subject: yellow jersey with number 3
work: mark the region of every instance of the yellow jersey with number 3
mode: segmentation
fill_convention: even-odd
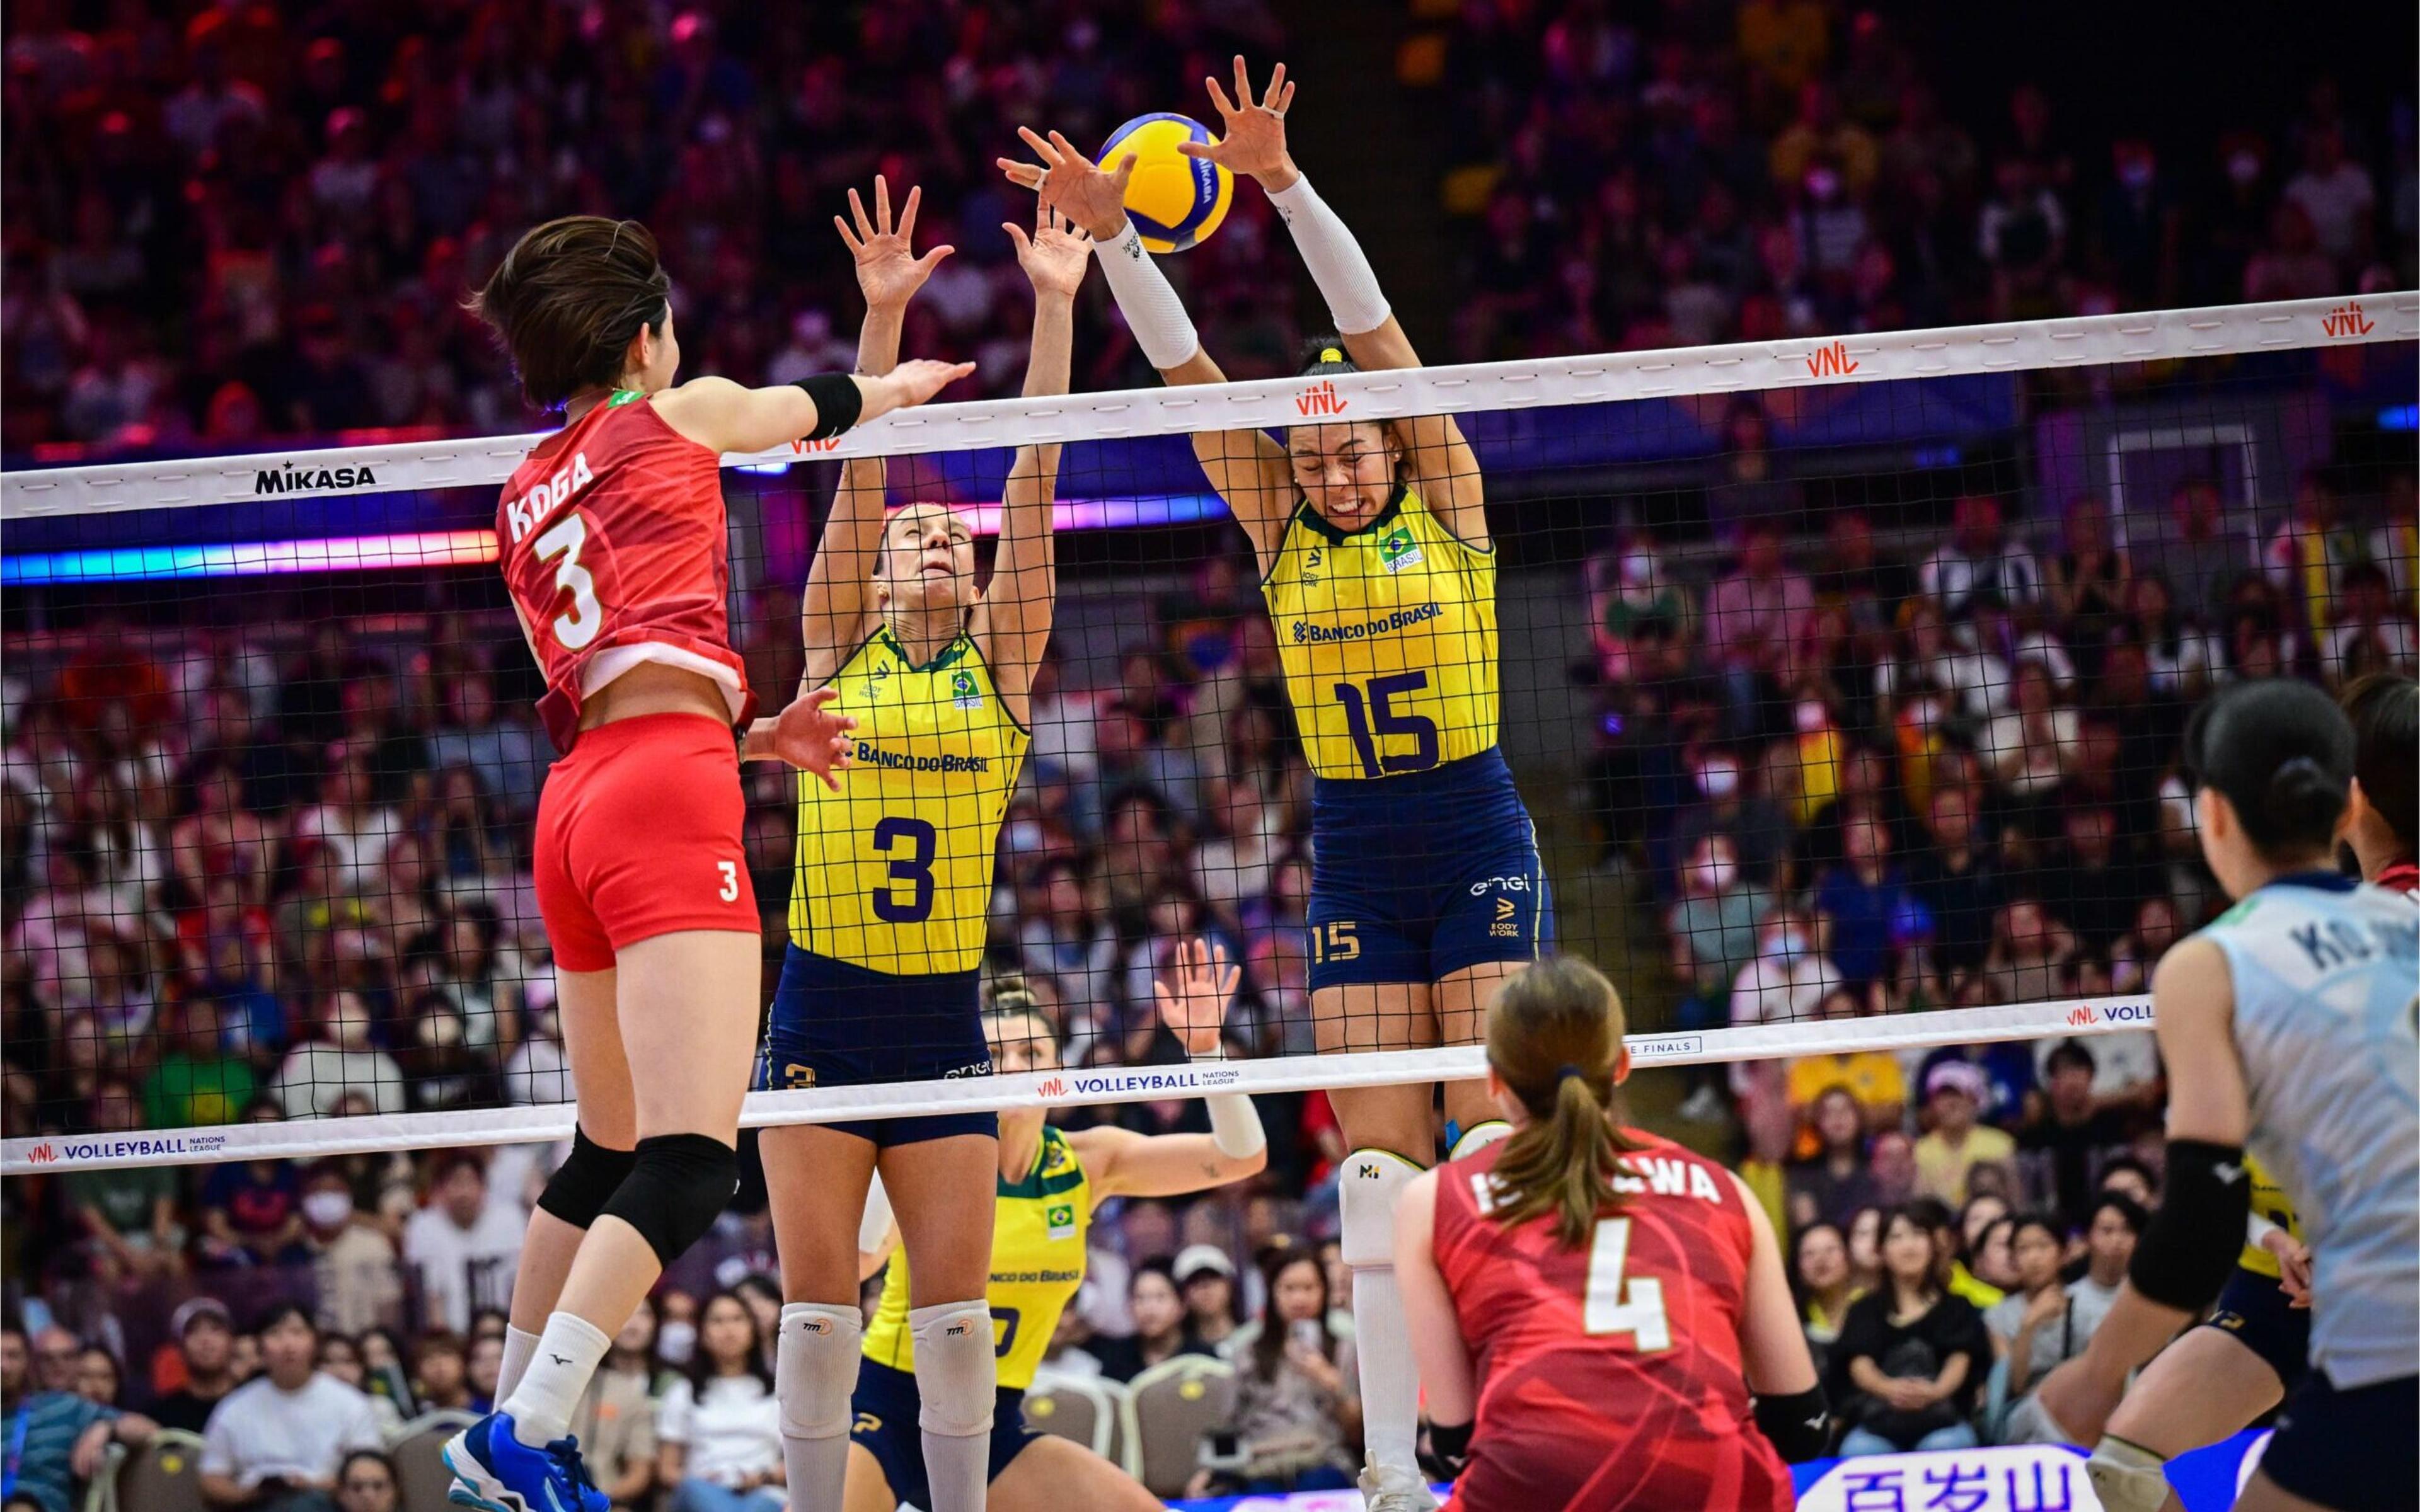
[[[2250,1211],[2287,1231],[2298,1242],[2304,1241],[2290,1199],[2275,1180],[2255,1159],[2247,1155],[2243,1163],[2251,1180]],[[2282,1279],[2282,1268],[2276,1256],[2259,1244],[2247,1242],[2239,1259],[2239,1268],[2273,1279]]]
[[[1498,691],[1495,553],[1466,545],[1452,534],[1409,486],[1402,486],[1372,523],[1351,532],[1338,530],[1305,502],[1288,523],[1262,585],[1311,768],[1322,779],[1368,779],[1424,771],[1489,750],[1497,742]]]
[[[1020,1391],[1030,1388],[1063,1312],[1077,1295],[1086,1271],[1086,1239],[1094,1197],[1080,1162],[1063,1131],[1046,1124],[1034,1166],[1020,1182],[998,1181],[987,1303],[993,1318],[998,1386]],[[908,1260],[903,1249],[890,1259],[876,1312],[864,1334],[863,1355],[880,1365],[913,1373]]]
[[[972,971],[981,964],[999,829],[1031,737],[1010,716],[974,640],[962,633],[927,664],[916,666],[886,626],[853,653],[829,685],[839,690],[828,712],[856,719],[850,766],[841,774],[838,793],[801,773],[788,927],[792,943],[820,956],[891,975],[922,976]]]

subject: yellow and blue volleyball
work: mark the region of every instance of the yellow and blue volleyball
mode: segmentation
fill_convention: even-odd
[[[1233,175],[1222,165],[1179,153],[1179,144],[1188,141],[1208,144],[1218,140],[1202,123],[1180,114],[1159,113],[1136,117],[1116,129],[1096,159],[1106,170],[1114,171],[1121,157],[1131,154],[1137,161],[1125,191],[1125,205],[1147,250],[1157,255],[1185,250],[1206,239],[1218,228],[1231,207]]]

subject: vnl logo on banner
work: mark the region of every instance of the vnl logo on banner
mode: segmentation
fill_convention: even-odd
[[[1867,1457],[1835,1462],[1801,1490],[1796,1504],[1801,1512],[2101,1512],[2079,1452],[2063,1446],[2038,1445]]]

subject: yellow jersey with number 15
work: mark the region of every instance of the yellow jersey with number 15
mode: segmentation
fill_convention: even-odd
[[[987,1304],[993,1319],[998,1386],[1021,1391],[1030,1388],[1062,1315],[1080,1288],[1087,1264],[1086,1238],[1094,1201],[1087,1175],[1063,1132],[1046,1124],[1036,1163],[1022,1181],[998,1180]],[[907,1257],[901,1249],[889,1261],[876,1312],[864,1334],[863,1355],[880,1365],[913,1373],[912,1334],[908,1323],[910,1292]]]
[[[1305,502],[1289,522],[1262,584],[1311,767],[1322,779],[1371,779],[1419,772],[1486,751],[1497,744],[1498,706],[1495,555],[1457,539],[1408,485],[1402,486],[1372,523],[1352,532],[1338,530]]]
[[[828,712],[856,719],[850,765],[834,793],[811,774],[799,777],[799,807],[788,923],[792,942],[820,956],[894,976],[943,975],[977,969],[985,939],[998,832],[1031,736],[1005,710],[992,676],[972,639],[962,633],[927,664],[916,665],[886,626],[853,653],[829,685],[839,690]]]

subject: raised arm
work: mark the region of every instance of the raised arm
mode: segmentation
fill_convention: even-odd
[[[1285,222],[1354,364],[1367,370],[1414,367],[1420,362],[1378,285],[1374,272],[1357,240],[1301,172],[1287,150],[1283,120],[1295,91],[1281,63],[1273,69],[1266,88],[1255,102],[1244,57],[1233,58],[1234,96],[1232,100],[1215,76],[1204,83],[1226,129],[1223,138],[1211,144],[1182,143],[1180,153],[1211,161],[1257,179]],[[1451,416],[1433,416],[1393,421],[1422,497],[1459,539],[1482,548],[1488,543],[1482,484],[1475,456]]]
[[[1143,245],[1125,208],[1124,193],[1134,164],[1130,153],[1106,173],[1055,131],[1047,137],[1022,127],[1018,133],[1041,161],[1039,164],[1001,158],[998,162],[1012,182],[1032,189],[1091,236],[1107,282],[1146,360],[1174,387],[1224,382],[1226,378],[1205,350],[1180,300]],[[1295,502],[1285,451],[1259,429],[1193,433],[1190,441],[1206,476],[1264,555],[1274,548]]]
[[[1015,455],[1005,487],[992,578],[975,612],[972,630],[1012,717],[1027,725],[1030,681],[1050,638],[1056,590],[1053,507],[1061,448],[1056,444],[1020,447]],[[1088,265],[1090,238],[1065,221],[1058,208],[1046,202],[1038,205],[1033,235],[1012,224],[1004,224],[1036,293],[1031,352],[1023,393],[1028,397],[1065,394],[1069,387],[1074,300]]]
[[[883,378],[853,377],[843,381],[826,374],[790,385],[751,388],[719,377],[701,378],[656,395],[657,411],[678,434],[720,453],[746,455],[764,451],[803,439],[824,439],[897,409],[923,404],[949,383],[973,373],[974,364],[919,360],[904,363]],[[848,393],[828,388],[820,399],[815,393],[827,384],[844,381]]]
[[[872,600],[871,578],[885,522],[886,468],[880,457],[847,460],[807,578],[801,610],[805,687],[820,687],[868,633],[866,615]],[[876,176],[872,221],[856,189],[849,190],[850,219],[834,216],[834,223],[852,255],[866,306],[857,354],[857,375],[887,376],[897,366],[901,332],[908,302],[953,247],[938,245],[920,257],[912,255],[911,240],[922,188],[910,188],[894,229],[886,180]]]
[[[1208,1094],[1203,1100],[1213,1127],[1210,1134],[1143,1135],[1106,1125],[1071,1134],[1069,1140],[1102,1196],[1169,1196],[1206,1190],[1257,1175],[1266,1165],[1265,1133],[1250,1098],[1240,1092]],[[1171,967],[1154,980],[1159,1017],[1196,1059],[1217,1057],[1221,1052],[1225,1012],[1241,975],[1220,948],[1203,939],[1183,941]]]

